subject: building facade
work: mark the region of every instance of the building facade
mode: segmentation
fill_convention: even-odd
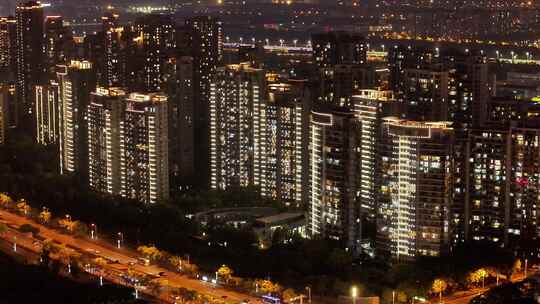
[[[169,97],[169,167],[171,171],[171,187],[187,187],[193,184],[195,151],[195,135],[194,126],[195,114],[193,57],[187,56],[180,56],[182,57],[169,59],[168,65],[168,80],[166,92]]]
[[[223,31],[221,21],[213,17],[205,16],[200,16],[186,20],[186,26],[189,38],[185,41],[189,44],[193,58],[194,74],[194,97],[195,103],[194,114],[194,123],[195,133],[200,135],[195,144],[195,171],[199,173],[197,177],[198,183],[204,185],[211,185],[208,177],[210,174],[210,127],[210,117],[211,83],[213,78],[216,74],[217,68],[222,61],[223,55]]]
[[[59,103],[59,86],[57,82],[52,81],[48,84],[35,86],[35,117],[36,121],[35,124],[37,128],[36,131],[36,141],[41,144],[46,145],[58,143],[59,131],[58,105]]]
[[[342,241],[345,246],[354,248],[360,240],[360,233],[359,207],[356,200],[357,182],[357,156],[356,149],[358,142],[358,127],[354,112],[345,108],[337,109],[312,110],[309,127],[309,193],[307,226],[308,236],[327,238]]]
[[[44,74],[44,14],[42,6],[39,2],[29,1],[17,5],[16,12],[17,28],[16,32],[17,58],[17,100],[19,120],[20,126],[24,132],[34,137],[36,129],[35,120],[34,86],[42,82]]]
[[[59,126],[59,138],[60,172],[63,174],[70,174],[77,173],[85,183],[88,178],[88,105],[90,101],[91,92],[95,90],[97,81],[93,67],[91,63],[87,61],[71,61],[68,65],[57,65],[56,70],[59,87],[59,104],[58,108]]]
[[[266,108],[266,82],[264,70],[252,68],[247,64],[237,64],[218,69],[217,74],[211,85],[210,102],[210,148],[211,188],[223,190],[232,187],[260,186],[265,169],[266,163],[264,147],[264,141],[267,135],[264,125]]]
[[[452,201],[452,155],[453,131],[449,123],[439,122],[418,122],[389,117],[384,119],[382,127],[379,168],[381,173],[377,183],[378,190],[377,239],[377,252],[382,256],[399,261],[409,261],[421,256],[438,256],[448,251],[450,232],[450,209]]]
[[[148,94],[132,93],[126,98],[122,107],[123,112],[120,123],[120,190],[123,197],[133,199],[147,203],[155,203],[169,198],[168,140],[168,125],[167,96],[155,93]]]
[[[370,221],[374,221],[376,216],[378,188],[376,187],[379,174],[379,151],[383,118],[385,117],[398,115],[400,112],[400,105],[394,96],[393,91],[371,90],[362,90],[357,94],[352,96],[352,101],[354,104],[354,109],[355,115],[359,122],[358,161],[358,170],[360,179],[357,199],[362,212],[362,218]]]
[[[94,190],[112,195],[117,195],[147,203],[155,203],[159,201],[168,199],[169,194],[168,167],[168,153],[167,138],[168,134],[167,117],[167,97],[156,93],[151,94],[133,93],[128,95],[122,89],[98,87],[92,95],[88,110],[89,184]]]
[[[307,181],[308,167],[307,151],[309,116],[311,104],[311,97],[306,86],[306,81],[291,81],[287,83],[273,83],[268,85],[268,102],[266,108],[264,127],[266,131],[266,136],[263,140],[264,150],[266,161],[265,171],[261,180],[261,195],[282,202],[286,205],[299,207],[307,205]]]

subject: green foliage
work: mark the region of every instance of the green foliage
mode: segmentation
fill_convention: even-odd
[[[0,234],[6,233],[8,230],[8,228],[6,224],[2,223],[0,223]]]
[[[35,235],[39,233],[39,228],[33,226],[28,224],[24,224],[20,226],[18,230],[21,232],[26,233],[33,233]]]

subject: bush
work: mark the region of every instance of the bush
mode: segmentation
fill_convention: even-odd
[[[33,226],[28,224],[24,224],[20,226],[18,230],[23,233],[30,233],[34,234],[34,235],[39,233],[39,228]]]

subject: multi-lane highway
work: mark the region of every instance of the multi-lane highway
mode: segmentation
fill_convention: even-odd
[[[15,243],[19,246],[37,253],[41,250],[41,243],[40,239],[49,239],[55,242],[65,244],[70,248],[82,254],[89,254],[102,257],[115,263],[106,265],[110,274],[124,271],[127,276],[128,265],[137,272],[154,277],[159,276],[158,280],[167,285],[158,296],[162,301],[175,302],[167,292],[173,289],[181,287],[193,290],[201,294],[230,303],[240,303],[244,302],[255,303],[260,303],[259,299],[249,295],[227,290],[217,285],[190,278],[154,265],[145,266],[137,263],[140,256],[137,252],[125,248],[119,249],[109,246],[87,239],[79,238],[51,229],[25,217],[2,210],[0,210],[0,220],[11,227],[17,228],[24,224],[28,224],[40,229],[37,236],[32,236],[29,234],[22,234],[16,231],[11,230],[1,235],[0,237],[11,243]],[[120,283],[117,276],[115,276],[107,279]],[[141,292],[149,292],[148,289],[142,289]]]

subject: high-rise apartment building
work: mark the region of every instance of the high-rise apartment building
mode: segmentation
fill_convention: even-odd
[[[266,160],[265,171],[261,179],[261,195],[283,202],[286,206],[306,206],[308,189],[307,185],[308,167],[307,149],[309,120],[309,116],[311,104],[311,98],[305,80],[289,80],[289,83],[273,83],[268,85],[268,102],[266,106],[264,126],[266,135],[263,139],[264,151]]]
[[[452,165],[453,131],[448,122],[418,122],[389,117],[385,118],[382,125],[379,168],[380,176],[377,181],[378,194],[377,237],[377,250],[380,255],[400,261],[412,260],[420,256],[438,256],[448,250],[450,233],[449,229],[450,211],[452,200]]]
[[[510,146],[508,130],[497,128],[483,128],[474,130],[469,134],[468,165],[466,179],[468,179],[464,213],[465,235],[467,240],[487,240],[501,245],[505,243],[506,230],[505,225],[506,209],[508,205],[506,199],[508,195],[507,180],[511,170],[508,156]]]
[[[331,67],[338,64],[363,64],[367,63],[367,49],[365,44],[365,39],[361,34],[338,31],[333,32],[313,34],[312,37],[313,57],[316,63],[320,68]]]
[[[133,199],[147,203],[155,203],[169,198],[168,139],[168,116],[167,97],[156,93],[147,94],[133,93],[126,98],[122,107],[123,112],[120,123],[120,190],[123,197]]]
[[[454,129],[459,130],[469,129],[475,126],[483,125],[486,121],[487,105],[490,97],[489,86],[487,57],[483,54],[470,52],[461,52],[453,50],[450,50],[441,52],[441,59],[443,63],[451,72],[449,82],[449,102],[448,104],[449,118],[454,124]]]
[[[120,170],[120,124],[122,117],[123,99],[127,96],[124,90],[117,88],[105,88],[99,87],[91,95],[90,102],[88,106],[88,144],[89,166],[89,186],[95,191],[112,195],[119,195],[121,191],[120,181],[121,177]]]
[[[399,97],[402,93],[402,83],[404,79],[404,73],[406,69],[421,69],[421,68],[437,62],[439,53],[432,49],[428,49],[423,47],[401,46],[396,45],[388,50],[388,66],[390,71],[389,80],[389,88],[395,92]]]
[[[16,33],[16,19],[12,17],[0,17],[0,70],[3,75],[0,78],[0,82],[4,82],[14,77],[17,62],[16,61],[16,56],[17,52],[16,41],[17,36]]]
[[[176,187],[189,186],[193,184],[195,150],[194,115],[195,99],[194,101],[193,57],[187,56],[182,56],[178,58],[171,58],[168,62],[168,74],[167,78],[168,82],[166,91],[169,98],[169,167],[171,171],[171,187]]]
[[[175,28],[173,20],[169,16],[159,15],[147,15],[136,20],[136,30],[141,40],[141,44],[143,55],[144,65],[143,78],[144,90],[148,92],[155,92],[164,89],[165,66],[168,56],[168,52],[176,47],[175,42]]]
[[[264,141],[267,135],[264,125],[265,119],[266,95],[266,82],[264,70],[252,68],[247,64],[237,64],[219,68],[216,76],[211,84],[210,99],[210,147],[211,189],[225,189],[233,187],[260,186],[267,162],[265,158]]]
[[[223,51],[223,34],[221,21],[215,18],[207,16],[198,16],[190,19],[186,21],[186,26],[190,32],[191,54],[194,59],[194,88],[195,110],[194,120],[195,132],[198,136],[195,146],[195,165],[196,171],[200,174],[197,178],[201,185],[209,185],[210,167],[209,168],[210,158],[210,131],[209,127],[210,117],[210,90],[211,82],[217,70],[217,68],[222,61]]]
[[[5,144],[7,140],[9,124],[9,87],[5,85],[0,85],[0,145]]]
[[[72,34],[68,28],[64,26],[63,18],[59,16],[47,16],[45,19],[45,24],[44,31],[45,39],[44,44],[47,75],[50,79],[56,77],[56,64],[66,64],[68,60],[70,60],[73,55],[74,49],[74,44]]]
[[[59,86],[57,82],[52,81],[48,84],[35,86],[35,117],[36,121],[35,124],[37,128],[36,133],[36,141],[41,144],[45,145],[57,143],[59,134],[59,120],[57,111],[59,100]]]
[[[509,214],[504,217],[510,220],[505,225],[507,235],[505,237],[507,244],[513,248],[519,247],[528,242],[532,239],[540,237],[540,206],[539,202],[540,194],[540,129],[536,128],[529,128],[511,127],[509,137],[511,147],[507,162],[511,162],[511,168],[509,172],[509,177],[505,179],[509,190],[505,199],[510,201],[507,209]]]
[[[392,91],[387,91],[366,89],[358,92],[358,94],[352,96],[355,115],[359,122],[358,155],[358,170],[360,179],[357,199],[361,209],[362,217],[371,221],[375,220],[377,205],[377,197],[378,193],[377,182],[380,168],[379,163],[379,150],[383,118],[390,116],[395,116],[400,114],[400,103],[396,100]]]
[[[168,198],[169,193],[168,174],[168,151],[167,138],[168,134],[167,117],[167,99],[164,95],[134,93],[127,95],[123,90],[116,88],[107,89],[99,87],[92,95],[91,101],[88,107],[88,125],[89,175],[90,186],[95,190],[113,195],[118,195],[147,203],[154,203]]]
[[[333,66],[322,68],[320,70],[321,79],[319,100],[323,102],[330,103],[340,106],[352,106],[351,100],[351,96],[355,95],[360,90],[374,87],[375,82],[375,73],[373,67],[367,65],[353,64],[339,64]]]
[[[111,13],[106,13],[102,18],[102,31],[100,37],[103,41],[97,41],[97,46],[103,46],[96,56],[97,69],[99,73],[99,83],[104,86],[109,87],[119,86],[124,84],[124,72],[122,54],[122,36],[124,32],[124,28],[118,25],[118,21],[119,15]]]
[[[449,71],[439,64],[434,64],[429,66],[414,69],[406,68],[403,72],[400,84],[400,98],[404,104],[406,115],[408,119],[423,121],[445,121],[449,119],[449,115],[448,111],[449,105]]]
[[[60,173],[69,174],[77,173],[83,182],[87,182],[88,176],[88,125],[87,121],[88,117],[88,105],[90,101],[90,96],[96,87],[96,80],[95,71],[91,63],[87,61],[77,61],[73,60],[67,65],[58,65],[56,73],[59,86],[59,102],[58,106],[59,134]]]
[[[16,12],[17,28],[16,34],[17,38],[17,102],[20,119],[21,129],[28,134],[34,135],[36,130],[35,123],[35,115],[34,93],[33,88],[42,81],[44,74],[44,19],[43,8],[39,2],[31,1],[17,4]]]
[[[356,200],[358,170],[357,172],[358,160],[356,150],[358,143],[358,124],[353,112],[345,107],[331,110],[312,110],[309,128],[309,192],[307,230],[310,236],[328,238],[342,241],[348,248],[356,248],[360,240],[360,232],[359,207]]]

